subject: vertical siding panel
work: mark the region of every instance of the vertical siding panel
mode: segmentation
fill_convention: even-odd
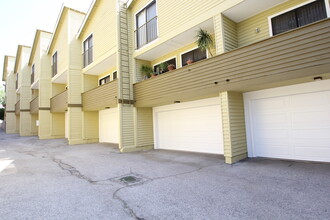
[[[138,147],[143,146],[153,146],[154,142],[153,135],[153,113],[152,108],[138,108],[136,109],[137,113],[137,120],[136,118],[137,124],[137,129],[136,127],[137,135],[137,145]]]

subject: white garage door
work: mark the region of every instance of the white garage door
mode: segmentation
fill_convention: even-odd
[[[254,92],[244,94],[245,102],[245,109],[247,121],[247,131],[249,150],[249,156],[256,156],[302,160],[321,161],[330,162],[330,80],[325,81],[315,82],[297,85]]]
[[[186,151],[219,154],[223,154],[223,138],[221,117],[220,98],[216,98],[206,99],[189,102],[158,107],[154,108],[154,119],[155,149],[162,149]]]
[[[102,143],[113,143],[118,144],[119,142],[119,119],[118,108],[112,108],[105,110],[99,111],[99,141]]]

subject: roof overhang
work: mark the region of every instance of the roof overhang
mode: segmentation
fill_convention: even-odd
[[[283,3],[289,1],[287,0],[273,0],[269,1],[251,0],[245,0],[240,3],[224,11],[223,14],[232,20],[236,22],[240,22],[246,19],[258,14],[275,6]]]
[[[87,24],[91,19],[91,17],[90,19],[92,13],[95,9],[97,6],[99,1],[97,0],[93,0],[93,2],[91,4],[90,8],[89,8],[87,13],[77,34],[76,39],[80,39],[79,38],[83,32]]]
[[[52,79],[52,81],[51,79],[52,83],[62,84],[66,84],[68,83],[67,76],[68,74],[67,73],[68,71],[67,70],[61,73],[56,74]]]
[[[36,50],[38,41],[39,41],[41,33],[43,32],[44,33],[51,34],[53,33],[49,32],[37,29],[35,35],[33,43],[31,52],[29,60],[28,65],[32,65],[33,60]]]
[[[31,85],[31,89],[36,89],[34,90],[39,89],[39,79],[37,80]]]

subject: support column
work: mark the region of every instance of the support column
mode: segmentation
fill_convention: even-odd
[[[7,134],[12,134],[17,133],[16,124],[16,118],[15,111],[6,111],[6,128],[5,130]]]
[[[246,136],[245,123],[244,106],[243,97],[242,93],[228,91],[220,93],[221,102],[222,118],[223,129],[224,149],[225,163],[232,164],[241,160],[247,157],[247,149]]]
[[[225,52],[224,43],[224,38],[223,23],[223,19],[222,14],[219,13],[219,14],[213,17],[214,28],[214,32],[215,36],[214,35],[215,43],[216,55],[220,54]]]

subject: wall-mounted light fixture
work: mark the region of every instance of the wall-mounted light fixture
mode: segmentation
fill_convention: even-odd
[[[105,107],[105,109],[110,109],[110,107]]]
[[[174,103],[181,103],[181,101],[174,101]]]

